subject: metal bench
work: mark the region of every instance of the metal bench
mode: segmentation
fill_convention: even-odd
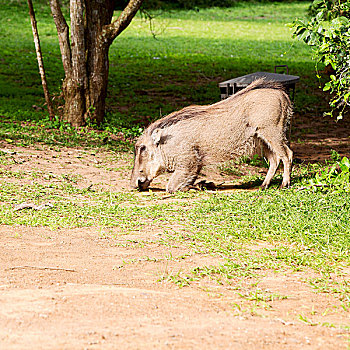
[[[243,89],[255,80],[264,77],[268,80],[271,80],[279,82],[284,86],[291,99],[294,100],[295,92],[295,84],[300,80],[300,76],[289,75],[288,66],[282,65],[284,66],[275,66],[275,73],[263,72],[256,72],[232,79],[219,83],[221,99],[225,99]],[[282,74],[276,73],[277,68],[281,68],[282,67],[286,68],[288,74]]]

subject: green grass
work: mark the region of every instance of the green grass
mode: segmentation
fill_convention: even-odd
[[[149,28],[149,23],[138,15],[129,27],[114,42],[110,51],[110,72],[106,122],[114,133],[135,127],[130,134],[138,134],[138,125],[143,126],[162,115],[192,103],[204,104],[213,103],[219,99],[218,83],[229,78],[260,70],[273,71],[275,64],[288,64],[292,74],[299,74],[302,78],[297,94],[296,107],[300,109],[313,108],[316,104],[316,98],[312,96],[312,90],[317,88],[317,82],[314,76],[310,50],[307,46],[291,39],[290,31],[284,24],[305,15],[307,2],[255,4],[243,2],[232,8],[224,9],[205,9],[198,11],[175,11],[160,13],[154,12],[153,31],[156,35],[155,40]],[[46,114],[29,19],[26,4],[16,1],[11,1],[1,6],[0,13],[0,30],[4,39],[0,44],[1,55],[0,66],[0,114],[11,120],[23,120],[40,121]],[[52,94],[58,96],[60,92],[61,80],[64,76],[61,63],[56,30],[47,5],[40,1],[36,3],[38,25],[49,85]],[[305,85],[313,87],[306,92]]]
[[[45,175],[41,173],[23,173],[0,171],[0,177],[5,178],[33,179],[42,178],[48,184],[30,183],[16,183],[3,181],[0,185],[0,203],[7,204],[0,207],[0,215],[2,224],[12,225],[49,226],[54,229],[61,227],[68,228],[94,226],[116,229],[116,234],[141,229],[150,226],[172,231],[174,224],[181,223],[195,246],[219,255],[230,260],[238,242],[255,241],[267,241],[296,243],[300,251],[295,250],[296,258],[289,258],[289,250],[282,247],[275,252],[275,260],[287,261],[291,264],[315,266],[319,264],[318,259],[326,259],[334,262],[340,260],[349,262],[350,240],[350,229],[348,225],[350,209],[350,204],[347,193],[314,193],[307,191],[286,190],[282,191],[273,189],[268,191],[240,192],[230,195],[218,193],[203,196],[201,192],[175,194],[174,199],[180,199],[170,203],[159,202],[156,194],[142,197],[133,192],[126,193],[98,190],[92,192],[90,188],[82,189],[75,184],[80,180],[68,176],[55,177],[55,182],[50,181],[53,176]],[[53,207],[38,211],[29,210],[15,211],[15,205],[24,202],[51,203]],[[183,202],[183,197],[189,200]]]
[[[132,130],[126,129],[124,133],[120,133],[116,135],[111,133],[107,127],[105,130],[99,130],[89,127],[80,128],[76,129],[67,124],[56,121],[51,121],[46,117],[41,121],[30,121],[4,120],[0,125],[0,139],[5,140],[7,143],[19,146],[27,146],[34,145],[39,143],[48,145],[55,149],[59,149],[64,146],[69,147],[100,148],[111,149],[122,152],[130,151],[132,145],[132,141],[129,136],[133,134]]]

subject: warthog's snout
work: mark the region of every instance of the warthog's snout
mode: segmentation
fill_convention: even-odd
[[[133,178],[130,183],[130,186],[132,189],[145,190],[148,188],[151,182],[152,181],[146,178],[148,177],[140,175]]]
[[[150,184],[151,181],[146,178],[147,177],[142,176],[137,179],[137,188],[141,190],[146,190]]]

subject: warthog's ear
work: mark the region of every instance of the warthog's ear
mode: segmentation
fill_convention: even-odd
[[[162,139],[162,129],[158,128],[157,128],[152,132],[151,137],[155,145],[157,146],[161,143]]]
[[[166,141],[173,137],[170,135],[163,135],[164,131],[163,129],[157,128],[152,132],[151,137],[155,145],[158,146],[158,145],[166,143]]]

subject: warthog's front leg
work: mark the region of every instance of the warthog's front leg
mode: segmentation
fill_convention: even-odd
[[[194,183],[198,175],[198,171],[196,170],[190,169],[186,169],[180,168],[182,169],[176,169],[175,171],[170,178],[166,188],[167,192],[172,193],[176,191],[184,191],[188,190],[190,186]]]

